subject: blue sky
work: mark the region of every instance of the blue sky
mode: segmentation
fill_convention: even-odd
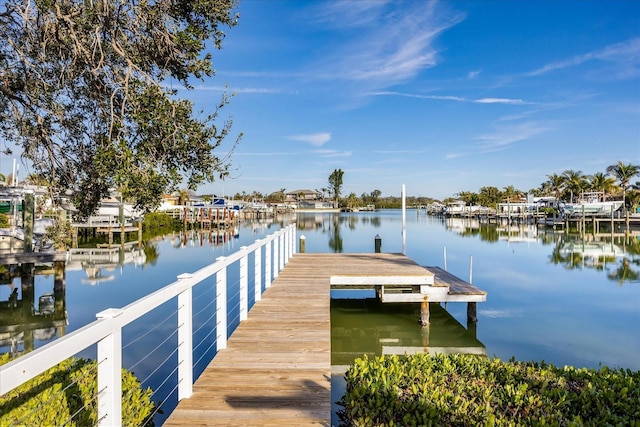
[[[524,191],[538,186],[551,174],[574,168],[588,174],[605,171],[606,167],[619,161],[640,164],[640,1],[309,1],[241,0],[239,25],[227,31],[222,51],[213,52],[216,76],[203,82],[195,82],[196,89],[188,95],[205,111],[215,104],[224,85],[237,93],[220,116],[234,119],[234,131],[245,134],[232,156],[232,178],[200,188],[199,192],[230,193],[258,191],[267,194],[280,190],[326,188],[328,177],[336,167],[344,171],[343,195],[368,193],[379,188],[384,196],[399,195],[403,183],[409,194],[445,198],[461,191],[477,191],[483,186],[513,186]]]

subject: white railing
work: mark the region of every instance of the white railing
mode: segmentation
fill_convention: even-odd
[[[217,258],[215,262],[193,273],[185,273],[178,276],[178,280],[141,299],[121,308],[110,308],[97,314],[97,320],[28,354],[0,367],[0,395],[7,393],[66,359],[97,344],[98,378],[98,425],[103,426],[121,425],[122,418],[121,397],[122,339],[122,328],[170,300],[177,297],[178,315],[177,325],[178,337],[178,401],[192,395],[193,372],[192,287],[216,274],[216,318],[217,350],[226,348],[228,335],[227,314],[227,267],[236,262],[240,264],[240,320],[246,319],[248,314],[249,288],[248,265],[249,255],[254,252],[254,300],[259,301],[262,291],[262,264],[264,263],[264,288],[269,288],[273,280],[293,255],[296,247],[295,223],[227,256]]]

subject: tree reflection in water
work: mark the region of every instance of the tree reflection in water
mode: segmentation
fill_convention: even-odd
[[[340,215],[333,215],[331,218],[331,225],[329,229],[329,245],[330,249],[332,249],[334,253],[339,253],[343,251],[343,240],[341,234]]]
[[[640,283],[640,240],[632,236],[608,237],[580,236],[560,235],[549,258],[553,264],[562,265],[568,269],[578,269],[589,268],[601,271],[606,271],[607,278],[621,285],[625,283]]]

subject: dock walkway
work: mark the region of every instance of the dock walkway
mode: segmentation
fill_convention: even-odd
[[[249,426],[316,425],[329,426],[331,418],[331,389],[330,277],[338,275],[356,278],[369,277],[375,282],[398,283],[433,281],[434,274],[405,256],[397,254],[298,254],[294,255],[272,284],[250,310],[248,318],[241,323],[228,340],[226,349],[221,349],[194,385],[192,397],[181,401],[165,422],[165,426],[195,426],[236,425]]]

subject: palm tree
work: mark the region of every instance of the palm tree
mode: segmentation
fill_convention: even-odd
[[[631,190],[627,196],[627,200],[629,203],[631,207],[636,207],[639,203],[640,205],[640,181],[636,181],[635,184],[631,184],[629,187]]]
[[[632,177],[640,173],[640,166],[631,164],[624,164],[621,160],[617,164],[607,167],[606,172],[609,174],[614,176],[619,182],[622,189],[623,195],[623,206],[626,210],[626,191],[628,187],[629,182]]]
[[[551,175],[547,175],[548,180],[547,182],[550,189],[553,193],[557,202],[559,202],[562,193],[564,189],[566,180],[564,176],[555,173]]]
[[[184,205],[188,204],[187,203],[190,199],[189,191],[186,189],[180,189],[178,193],[178,203],[180,206]]]
[[[514,201],[512,200],[518,198],[522,195],[521,191],[516,189],[513,185],[509,185],[509,186],[503,188],[503,197],[508,201]]]
[[[589,183],[592,190],[604,193],[605,194],[611,192],[615,185],[615,181],[612,177],[608,176],[604,173],[598,172],[589,177]]]
[[[582,172],[583,171],[565,170],[562,175],[565,179],[566,188],[569,189],[571,196],[570,203],[573,203],[573,197],[574,193],[580,193],[585,187],[587,182],[586,177]]]

